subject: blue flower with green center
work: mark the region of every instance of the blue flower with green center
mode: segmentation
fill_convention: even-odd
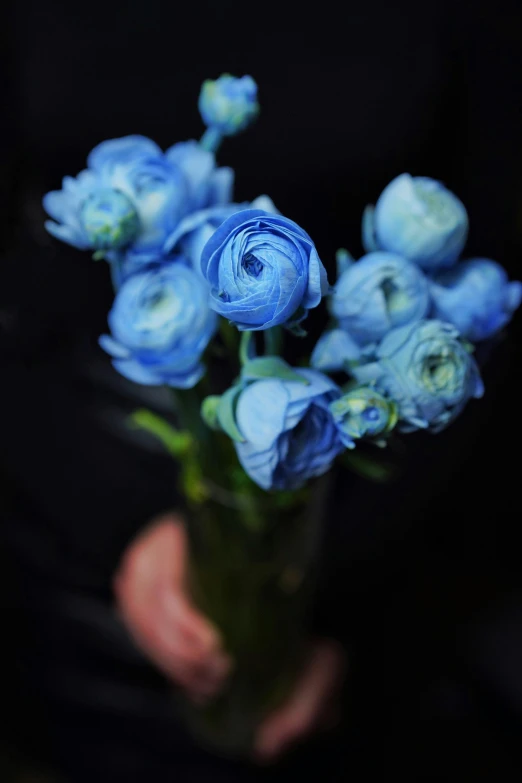
[[[80,221],[91,246],[97,250],[118,250],[128,246],[137,238],[140,228],[139,218],[136,210],[131,200],[124,194],[117,190],[107,188],[103,188],[90,194],[81,207]]]
[[[250,75],[237,78],[227,74],[223,74],[216,80],[207,80],[202,84],[198,105],[203,120],[207,127],[212,129],[224,136],[233,135],[245,129],[255,118],[259,112],[259,105],[257,101],[257,84]]]
[[[402,174],[392,181],[383,191],[377,202],[374,213],[366,212],[366,232],[365,243],[368,250],[380,249],[395,253],[429,271],[450,266],[458,259],[464,247],[468,232],[468,218],[466,210],[461,201],[441,183],[428,177],[413,177],[408,174]]]
[[[214,155],[194,141],[175,144],[164,153],[153,141],[141,136],[128,136],[103,142],[93,149],[88,157],[88,167],[75,178],[65,176],[61,190],[47,193],[43,201],[44,207],[53,220],[46,221],[46,228],[54,236],[80,249],[104,250],[107,259],[112,260],[111,253],[132,255],[136,263],[147,263],[165,251],[166,242],[184,217],[195,211],[224,205],[230,202],[233,182],[233,171],[227,168],[216,168]]]
[[[165,384],[177,388],[193,388],[205,371],[200,358],[217,328],[217,317],[208,305],[208,290],[204,280],[180,257],[160,267],[136,274],[128,278],[119,290],[108,318],[111,334],[100,337],[101,347],[113,357],[113,365],[122,375],[140,384],[153,385]]]
[[[351,390],[335,401],[330,404],[330,411],[336,424],[342,442],[348,448],[354,448],[357,440],[365,438],[373,440],[379,443],[384,442],[384,438],[395,426],[398,420],[397,405],[392,401],[387,399],[374,388],[362,386]]]
[[[398,428],[405,433],[420,428],[436,432],[440,431],[459,415],[470,398],[482,396],[484,389],[476,363],[470,352],[470,346],[462,340],[456,328],[451,324],[435,320],[424,320],[413,324],[397,328],[388,333],[376,350],[373,359],[349,370],[360,384],[373,384],[377,390],[397,404],[399,417]]]

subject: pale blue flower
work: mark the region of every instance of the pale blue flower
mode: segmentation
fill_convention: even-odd
[[[129,136],[103,142],[92,150],[88,157],[88,168],[75,178],[64,177],[62,190],[48,193],[44,198],[44,207],[53,220],[46,222],[46,228],[56,237],[78,248],[106,251],[106,256],[111,260],[111,254],[125,251],[144,261],[163,251],[164,243],[185,215],[193,211],[226,203],[230,200],[234,176],[230,169],[216,169],[214,155],[204,150],[194,141],[174,145],[165,153],[151,140],[141,136]]]
[[[200,358],[217,328],[217,317],[208,305],[208,290],[204,281],[181,258],[159,267],[135,274],[124,282],[117,294],[108,319],[112,336],[105,335],[100,338],[100,344],[113,358],[113,365],[122,375],[140,384],[153,385],[165,384],[177,388],[192,388],[205,372]]]
[[[236,410],[237,426],[245,441],[234,443],[242,466],[255,483],[267,490],[292,490],[301,486],[309,479],[327,472],[337,454],[344,449],[328,405],[340,395],[340,390],[329,378],[313,370],[305,369],[295,369],[306,380],[308,384],[272,378],[256,381],[246,386],[238,398]]]
[[[436,317],[454,324],[463,336],[474,342],[486,339],[504,327],[509,321],[522,300],[522,283],[517,281],[509,282],[505,270],[494,261],[483,258],[476,258],[459,264],[452,269],[438,275],[430,286]]]
[[[240,330],[263,330],[278,325],[294,325],[305,317],[308,310],[317,306],[328,289],[326,274],[313,242],[307,233],[295,223],[287,218],[256,209],[238,212],[224,221],[207,242],[201,256],[201,269],[211,288],[211,308],[237,325]]]
[[[330,310],[337,319],[341,328],[348,332],[358,344],[362,346],[381,339],[390,329],[420,320],[426,315],[429,307],[428,283],[421,270],[413,264],[396,255],[386,252],[372,252],[349,266],[341,275],[334,288],[330,303]]]
[[[462,410],[471,397],[481,397],[484,390],[477,366],[474,359],[454,326],[437,320],[426,320],[398,328],[388,333],[376,351],[374,361],[352,369],[352,374],[362,384],[373,383],[378,390],[397,403],[399,412],[399,430],[406,432],[421,428],[437,432],[447,426]]]
[[[395,426],[398,420],[397,405],[393,401],[386,398],[375,389],[367,386],[360,386],[351,390],[330,404],[330,411],[338,429],[341,440],[347,448],[354,448],[357,440],[364,439],[374,440],[380,445],[384,444],[385,438]]]
[[[458,259],[466,242],[468,230],[468,215],[462,202],[441,183],[428,177],[413,177],[408,174],[402,174],[392,181],[383,191],[377,202],[373,218],[373,237],[371,222],[371,212],[367,212],[366,239],[367,249],[382,249],[402,256],[428,271],[450,266]]]
[[[250,75],[237,78],[228,74],[224,74],[216,80],[207,80],[202,84],[198,105],[204,123],[224,136],[236,134],[246,128],[259,113],[259,105],[257,101],[257,84]]]

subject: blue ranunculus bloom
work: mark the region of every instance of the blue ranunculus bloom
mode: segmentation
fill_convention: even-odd
[[[374,388],[366,386],[361,386],[351,390],[330,404],[330,409],[343,443],[347,448],[354,448],[357,440],[364,438],[374,441],[385,446],[385,436],[389,434],[396,424],[398,419],[397,404],[386,398]]]
[[[454,326],[437,320],[425,320],[392,330],[384,339],[376,351],[375,361],[353,369],[352,373],[361,384],[373,383],[378,390],[397,403],[399,412],[399,429],[404,432],[422,428],[437,432],[447,426],[462,410],[471,397],[482,397],[483,386],[476,363]]]
[[[214,155],[204,150],[195,142],[186,142],[174,145],[165,153],[151,140],[141,136],[129,136],[103,142],[92,150],[88,158],[88,168],[75,178],[64,177],[62,190],[48,193],[44,198],[44,207],[53,220],[45,222],[49,232],[58,238],[81,249],[89,248],[111,252],[126,251],[144,259],[161,251],[167,238],[174,230],[183,216],[193,211],[226,203],[230,200],[234,173],[229,169],[216,169]]]
[[[254,209],[241,211],[228,218],[215,232],[206,244],[201,256],[201,269],[211,288],[211,307],[237,325],[240,330],[263,330],[277,325],[294,324],[302,320],[308,310],[317,306],[328,289],[326,274],[313,242],[307,233],[289,218]]]
[[[522,301],[522,282],[509,282],[505,270],[494,261],[483,258],[477,258],[459,264],[452,269],[442,273],[436,277],[431,285],[431,291],[436,317],[454,324],[463,336],[474,342],[483,340],[491,336],[507,324]]]
[[[428,283],[421,270],[413,264],[396,255],[386,252],[373,252],[363,257],[345,270],[336,283],[330,303],[331,312],[337,318],[342,329],[346,330],[361,346],[381,339],[390,329],[420,320],[426,315],[429,307]]]
[[[392,181],[383,191],[376,204],[374,216],[374,230],[376,243],[379,248],[402,256],[428,271],[450,266],[457,260],[462,251],[466,241],[468,230],[468,217],[465,207],[459,199],[439,182],[427,177],[412,177],[408,174],[402,174]]]
[[[198,105],[203,120],[206,125],[223,135],[233,135],[246,128],[259,112],[259,105],[257,101],[257,84],[250,75],[237,78],[228,74],[224,74],[216,80],[207,80],[202,84]]]
[[[244,209],[261,209],[272,214],[278,214],[278,211],[270,198],[266,196],[260,196],[250,203],[229,203],[200,210],[185,217],[166,241],[165,250],[169,252],[173,250],[180,252],[189,260],[195,270],[201,274],[201,257],[203,249],[210,238],[221,224],[230,216]]]
[[[329,404],[340,395],[340,389],[327,377],[313,370],[299,369],[295,371],[308,380],[307,385],[298,382],[278,379],[265,379],[253,382],[242,391],[237,402],[236,413],[237,425],[246,441],[234,443],[238,457],[247,474],[262,488],[268,490],[291,490],[302,486],[309,478],[323,474],[327,471],[338,453],[344,448],[329,409]]]
[[[100,338],[100,344],[113,358],[113,365],[122,375],[140,384],[155,385],[165,384],[177,388],[192,388],[205,372],[200,357],[216,330],[218,318],[208,305],[208,288],[199,275],[180,259],[158,268],[136,274],[126,280],[118,292],[108,319],[112,336],[105,335]]]

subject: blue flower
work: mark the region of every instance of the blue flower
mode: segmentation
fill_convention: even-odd
[[[431,291],[436,317],[454,324],[462,335],[473,342],[483,340],[491,336],[507,324],[522,301],[522,282],[509,282],[506,272],[500,265],[489,259],[477,258],[459,264],[455,267],[437,276],[431,286]]]
[[[100,344],[113,358],[113,365],[122,375],[140,384],[155,385],[165,384],[177,388],[192,388],[205,372],[200,357],[217,329],[217,316],[208,306],[208,291],[205,282],[188,266],[180,259],[158,268],[139,273],[126,280],[118,292],[108,319],[112,336],[105,335],[100,338]]]
[[[420,320],[426,315],[429,307],[429,294],[427,281],[422,272],[416,266],[396,255],[386,252],[374,252],[363,257],[345,270],[336,283],[330,303],[331,312],[339,320],[339,325],[351,335],[360,346],[382,339],[390,329]]]
[[[249,75],[238,78],[223,73],[217,80],[207,80],[202,84],[198,105],[203,120],[206,125],[223,135],[233,135],[246,128],[259,113],[259,105],[257,101],[257,84]]]
[[[228,218],[215,232],[206,244],[201,257],[201,269],[211,288],[211,307],[237,325],[239,330],[264,330],[279,324],[293,325],[303,319],[309,309],[316,307],[328,289],[326,273],[311,239],[297,224],[285,217],[254,209],[241,211]]]
[[[300,487],[310,478],[326,472],[339,452],[344,448],[329,410],[328,405],[340,395],[340,390],[330,379],[318,372],[307,369],[296,369],[296,373],[304,377],[308,383],[271,378],[253,382],[242,391],[237,401],[236,414],[237,426],[245,441],[234,443],[242,466],[255,483],[266,490],[291,490]]]
[[[412,177],[408,174],[402,174],[392,181],[383,191],[376,204],[373,224],[374,238],[367,237],[368,244],[375,244],[376,248],[396,253],[430,271],[450,266],[458,259],[466,242],[468,230],[468,216],[465,208],[459,199],[439,182],[427,177]]]
[[[396,425],[398,418],[397,405],[392,401],[386,398],[375,389],[365,386],[361,386],[351,390],[330,404],[330,411],[338,429],[341,440],[347,448],[354,448],[357,440],[364,438],[373,440],[381,446],[385,443],[384,438]]]
[[[453,325],[436,320],[426,320],[395,329],[386,336],[376,351],[375,361],[353,369],[352,373],[361,384],[375,383],[376,388],[397,403],[399,412],[399,429],[404,432],[422,428],[437,432],[447,426],[462,410],[471,397],[481,397],[484,390],[477,366],[467,345],[463,343],[457,330]]]
[[[226,203],[230,200],[234,173],[229,169],[216,169],[214,155],[204,150],[195,142],[186,142],[174,145],[165,153],[151,140],[141,136],[130,136],[103,142],[92,150],[88,157],[88,167],[75,178],[64,177],[62,190],[48,193],[44,198],[44,207],[53,220],[45,223],[50,234],[78,248],[106,251],[108,258],[113,252],[127,251],[146,261],[150,256],[162,251],[166,239],[174,230],[183,216],[193,211]]]

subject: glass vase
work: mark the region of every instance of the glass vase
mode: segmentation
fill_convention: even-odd
[[[190,589],[195,602],[220,630],[225,647],[235,663],[224,691],[209,704],[198,706],[187,700],[185,710],[187,724],[202,744],[219,752],[234,755],[247,755],[252,747],[256,730],[265,715],[278,706],[289,692],[306,653],[308,616],[313,595],[325,481],[321,479],[298,495],[229,493],[226,489],[210,484],[210,496],[188,515],[188,528],[190,547]]]

